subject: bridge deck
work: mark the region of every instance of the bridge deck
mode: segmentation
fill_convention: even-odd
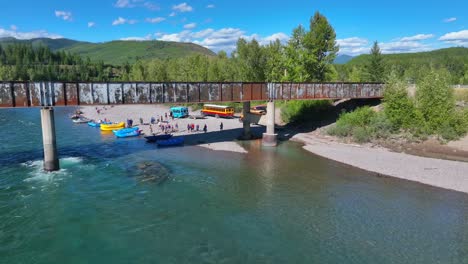
[[[192,83],[176,82],[154,83],[150,82],[104,83],[64,82],[0,82],[0,107],[68,106],[102,104],[163,104],[219,102],[236,102],[262,100],[288,100],[321,99],[366,98],[382,98],[384,85],[380,83],[252,83],[248,82],[212,83]]]

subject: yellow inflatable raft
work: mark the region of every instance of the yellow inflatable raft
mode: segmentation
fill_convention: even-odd
[[[100,129],[103,131],[109,131],[121,129],[125,127],[125,123],[123,122],[119,122],[121,123],[113,124],[101,124]]]

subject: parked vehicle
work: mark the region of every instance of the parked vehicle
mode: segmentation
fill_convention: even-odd
[[[267,106],[265,105],[258,105],[250,108],[250,113],[256,115],[265,115],[267,112]],[[240,121],[242,121],[244,117],[242,112],[240,116]],[[253,119],[257,119],[259,118],[255,118]],[[255,123],[257,123],[256,121]]]
[[[206,104],[202,107],[204,108],[200,111],[205,115],[208,115],[218,117],[223,117],[232,118],[234,115],[234,108],[230,106],[216,105],[210,104]]]
[[[250,112],[250,113],[255,114],[265,115],[267,111],[267,106],[265,105],[256,105],[258,106],[251,107]]]
[[[175,107],[171,107],[170,110],[174,118],[183,118],[188,117],[189,114],[188,109],[189,108],[181,106],[177,106]]]

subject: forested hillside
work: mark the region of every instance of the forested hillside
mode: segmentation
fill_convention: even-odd
[[[56,39],[40,38],[28,40],[20,40],[13,38],[0,38],[0,45],[4,47],[14,44],[25,44],[34,47],[44,46],[50,48],[51,51],[64,51],[79,55],[83,58],[89,57],[94,62],[102,61],[106,64],[117,65],[122,65],[125,63],[133,63],[140,60],[179,58],[199,54],[210,56],[216,55],[210,50],[201,46],[191,43],[186,43],[159,41],[115,41],[100,43],[96,43],[84,42],[67,39]]]
[[[383,54],[381,55],[386,74],[387,75],[392,71],[397,72],[397,76],[411,83],[415,83],[422,79],[427,72],[431,69],[444,70],[448,72],[450,76],[450,82],[453,84],[468,84],[468,48],[460,47],[454,47],[426,52],[394,54]],[[341,78],[356,81],[365,81],[369,79],[366,76],[366,68],[369,64],[371,60],[371,54],[366,54],[355,57],[345,65],[336,65]]]

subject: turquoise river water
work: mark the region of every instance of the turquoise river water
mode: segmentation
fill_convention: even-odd
[[[39,109],[0,109],[0,263],[277,263],[468,263],[468,195],[386,177],[377,177],[373,174],[321,158],[304,151],[297,143],[283,143],[277,148],[262,149],[257,142],[243,143],[249,154],[210,151],[196,146],[177,148],[159,149],[141,139],[116,139],[86,125],[75,125],[67,117],[73,110],[68,108],[56,108],[56,121],[62,170],[55,173],[45,173],[41,171],[42,149]],[[168,177],[164,182],[147,181],[138,171],[141,163],[154,164]]]

